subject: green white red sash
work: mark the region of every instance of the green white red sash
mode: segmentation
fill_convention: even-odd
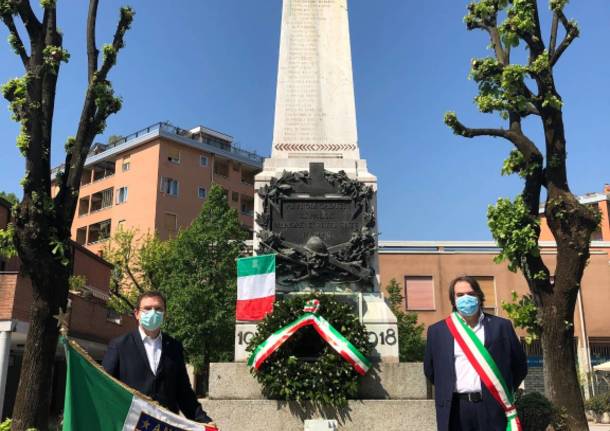
[[[368,371],[371,365],[370,361],[351,343],[340,333],[324,318],[316,314],[319,304],[308,303],[305,307],[305,313],[296,320],[275,332],[255,349],[249,358],[248,365],[258,370],[265,361],[274,352],[287,340],[300,329],[306,326],[312,325],[324,341],[325,341],[342,357],[351,364],[356,371],[361,375],[365,375]]]
[[[453,312],[445,321],[451,333],[480,377],[483,383],[505,412],[507,419],[507,431],[521,431],[522,429],[514,403],[513,392],[508,387],[493,358],[474,332],[457,312]]]

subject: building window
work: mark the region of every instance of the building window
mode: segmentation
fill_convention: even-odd
[[[110,237],[111,225],[111,220],[106,220],[89,226],[88,244],[90,244],[108,239]]]
[[[176,149],[172,148],[170,148],[168,154],[168,161],[175,164],[180,164],[180,151]]]
[[[86,225],[85,227],[78,228],[76,232],[76,242],[81,245],[85,245],[86,243],[87,229]]]
[[[161,177],[161,192],[172,196],[178,196],[179,190],[179,185],[177,180],[167,177]]]
[[[238,202],[239,200],[239,193],[237,192],[233,192],[232,191],[231,196],[233,202]]]
[[[100,211],[101,210],[112,206],[113,196],[114,190],[111,188],[93,194],[91,197],[90,212]]]
[[[227,161],[221,161],[219,158],[215,159],[214,168],[214,174],[219,175],[225,177],[229,177],[229,162]]]
[[[237,172],[241,171],[240,170],[240,166],[241,167],[239,163],[233,162],[232,161],[233,170]]]
[[[252,197],[244,195],[242,195],[241,198],[241,204],[240,208],[243,215],[249,216],[253,216],[254,210],[254,201]]]
[[[410,311],[418,311],[435,310],[434,291],[434,287],[433,278],[430,276],[405,276],[405,293],[406,309]]]
[[[245,184],[253,185],[254,183],[255,171],[248,171],[244,169],[242,169],[241,174],[241,182]]]
[[[494,278],[493,276],[474,276],[481,288],[485,296],[485,301],[483,305],[483,312],[490,314],[497,314],[497,309],[496,292]]]
[[[115,162],[105,161],[107,162],[102,162],[92,167],[93,175],[93,181],[98,181],[110,176],[114,175],[115,171]]]
[[[208,165],[208,157],[203,155],[201,155],[200,158],[200,166],[205,167],[209,166]]]
[[[90,197],[86,195],[86,197],[79,199],[78,214],[80,216],[82,216],[88,214],[89,212]]]
[[[125,172],[130,170],[130,157],[128,156],[124,158],[123,157],[122,167],[122,171]]]
[[[169,213],[165,213],[164,216],[164,227],[168,234],[168,238],[173,238],[176,236],[177,230],[177,215],[175,214]]]
[[[127,202],[128,194],[128,187],[124,186],[126,187],[123,187],[119,188],[116,197],[116,204],[121,204]]]
[[[198,187],[198,195],[199,199],[205,199],[206,197],[206,193],[207,193],[205,188],[203,187]]]

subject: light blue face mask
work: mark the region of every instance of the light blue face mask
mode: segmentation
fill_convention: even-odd
[[[456,298],[456,307],[459,312],[463,315],[468,317],[476,314],[479,308],[479,304],[480,302],[478,297],[469,295],[464,295]]]
[[[154,331],[160,327],[163,322],[163,318],[164,314],[163,312],[152,309],[140,314],[140,323],[143,328],[152,331]]]

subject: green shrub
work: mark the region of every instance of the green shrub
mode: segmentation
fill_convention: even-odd
[[[603,394],[599,394],[590,398],[590,399],[585,401],[585,409],[593,411],[596,415],[600,415],[605,412],[610,410],[610,393],[605,393]]]
[[[537,431],[544,430],[551,424],[556,431],[567,430],[564,414],[558,409],[543,395],[537,392],[517,396],[516,404],[518,415],[522,425],[523,431]]]
[[[12,421],[10,420],[12,419],[6,419],[4,422],[0,423],[0,431],[10,431]]]

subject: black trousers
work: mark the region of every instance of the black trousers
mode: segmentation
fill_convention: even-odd
[[[454,396],[452,400],[452,404],[451,408],[449,426],[449,431],[505,431],[506,425],[503,427],[490,428],[487,422],[487,416],[485,413],[485,408],[483,402],[471,402],[465,399],[461,399],[456,396]]]

